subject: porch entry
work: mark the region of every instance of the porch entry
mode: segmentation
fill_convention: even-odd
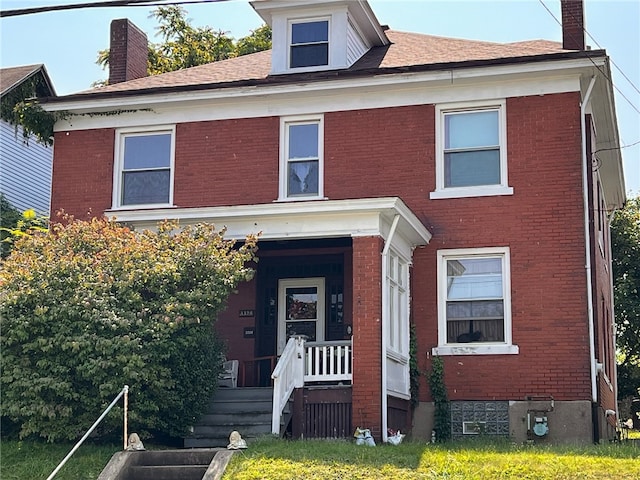
[[[258,270],[255,366],[255,386],[271,386],[271,376],[277,357],[281,356],[289,339],[293,336],[303,336],[309,342],[338,341],[351,339],[350,293],[350,285],[345,282],[345,260],[346,253],[314,254],[310,253],[306,255],[270,256],[261,257]]]

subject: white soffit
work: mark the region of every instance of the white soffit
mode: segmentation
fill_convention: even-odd
[[[161,220],[178,220],[180,225],[200,223],[213,223],[219,229],[226,227],[225,237],[235,239],[244,239],[247,235],[260,233],[260,240],[275,240],[340,237],[380,236],[386,240],[394,216],[400,215],[398,231],[408,248],[427,244],[432,235],[422,223],[400,198],[396,197],[358,199],[306,201],[296,202],[215,207],[147,209],[143,210],[109,210],[104,212],[106,216],[140,229],[154,229]]]

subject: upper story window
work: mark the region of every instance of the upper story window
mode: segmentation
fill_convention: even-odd
[[[436,126],[436,190],[431,193],[431,198],[445,198],[513,194],[513,189],[508,187],[507,176],[505,102],[487,103],[476,102],[472,104],[440,105],[436,108],[437,119]]]
[[[507,247],[443,250],[438,251],[438,286],[439,344],[436,350],[438,355],[457,354],[489,354],[518,353],[518,347],[511,344],[510,255]]]
[[[141,131],[139,130],[123,129],[116,134],[116,150],[113,207],[172,205],[172,197],[174,144],[175,131],[173,127]]]
[[[280,194],[280,199],[300,199],[321,198],[323,194],[323,124],[322,117],[314,117],[312,118],[291,118],[282,120],[281,129]]]
[[[329,65],[329,20],[309,20],[307,21],[301,21],[291,22],[290,27],[290,49],[289,68],[295,68],[322,66]]]

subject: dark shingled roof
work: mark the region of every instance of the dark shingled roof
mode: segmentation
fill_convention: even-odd
[[[394,71],[432,69],[449,64],[469,63],[517,60],[522,61],[529,57],[535,57],[559,54],[582,53],[563,49],[561,43],[541,40],[507,43],[477,41],[387,30],[386,34],[391,41],[390,45],[373,48],[348,69],[316,72],[269,75],[271,67],[271,51],[265,51],[168,73],[146,77],[81,92],[68,97],[111,96],[156,92],[160,90],[185,90],[271,83],[285,83],[299,81],[346,77],[356,75],[390,73]]]
[[[3,95],[11,90],[31,76],[42,70],[46,81],[50,83],[43,64],[36,64],[32,65],[28,65],[15,67],[0,68],[0,95]],[[52,91],[46,95],[54,94],[53,88],[49,85]]]

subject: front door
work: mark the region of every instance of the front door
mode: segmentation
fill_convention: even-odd
[[[292,278],[280,279],[278,283],[278,318],[277,355],[281,355],[289,338],[293,336],[305,336],[307,341],[323,341],[325,329],[325,277],[314,277],[312,278]]]

